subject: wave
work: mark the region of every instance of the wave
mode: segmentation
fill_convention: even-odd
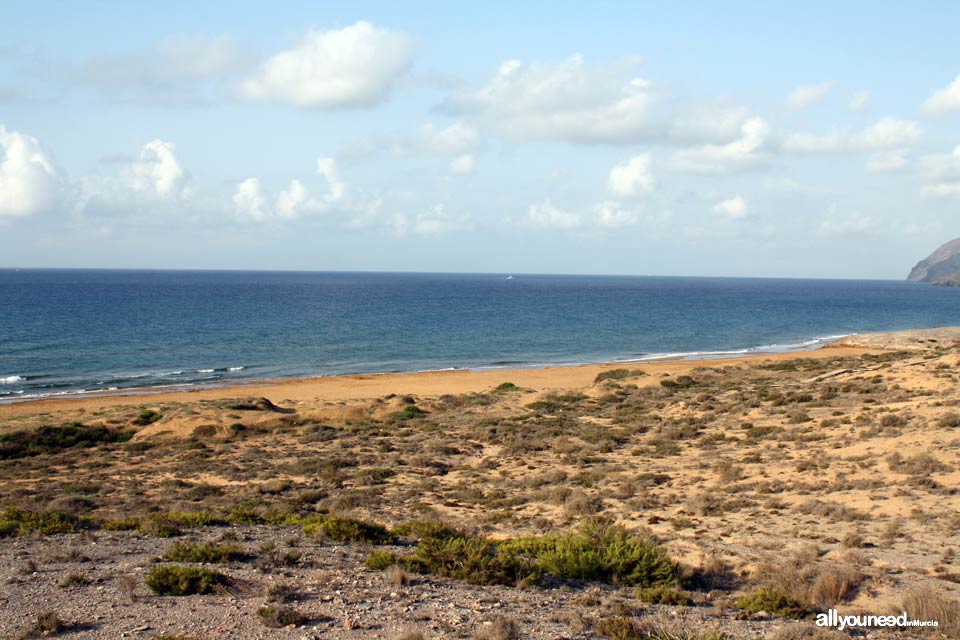
[[[26,378],[21,376],[15,375],[8,376],[4,376],[0,377],[0,384],[14,384],[20,382],[25,382]]]

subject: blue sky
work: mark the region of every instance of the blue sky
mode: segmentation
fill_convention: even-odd
[[[3,9],[8,35],[0,51],[0,266],[453,271],[897,278],[938,245],[960,234],[960,61],[955,42],[957,3],[542,3],[273,3],[8,2]]]

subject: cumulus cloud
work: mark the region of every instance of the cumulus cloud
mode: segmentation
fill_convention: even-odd
[[[292,48],[276,53],[260,65],[258,69],[239,84],[240,96],[248,99],[286,103],[299,107],[324,109],[371,106],[384,101],[390,94],[397,80],[411,66],[414,50],[413,40],[407,35],[361,21],[349,27],[324,31],[312,29]]]
[[[748,208],[746,200],[740,195],[736,195],[733,197],[722,201],[718,203],[713,207],[713,211],[730,220],[736,220],[745,218],[748,214]]]
[[[580,216],[575,213],[561,210],[554,206],[548,198],[542,202],[530,205],[527,214],[522,221],[524,225],[532,228],[569,230],[579,227],[581,223]]]
[[[501,64],[496,73],[478,88],[458,91],[449,96],[442,106],[445,111],[475,115],[513,137],[524,138],[558,138],[578,142],[628,142],[653,135],[650,108],[653,101],[653,91],[650,83],[633,73],[640,60],[629,58],[607,65],[588,65],[580,54],[558,62],[523,62],[519,60],[509,60]]]
[[[293,179],[286,188],[274,197],[267,193],[257,178],[250,177],[237,184],[232,199],[235,211],[238,217],[253,221],[280,220],[288,220],[311,214],[329,211],[338,206],[345,197],[346,187],[340,175],[334,159],[327,157],[322,157],[317,160],[316,174],[321,177],[326,184],[326,189],[316,195],[311,195],[306,186],[299,180]]]
[[[450,173],[457,175],[464,175],[471,174],[475,168],[475,157],[471,154],[465,154],[452,160],[449,166]]]
[[[56,165],[52,157],[35,137],[15,131],[10,131],[0,124],[0,210],[0,217],[22,217],[54,211],[66,203],[71,189],[67,178]]]
[[[474,149],[479,141],[479,133],[474,127],[459,120],[443,128],[436,127],[431,123],[422,126],[417,136],[407,142],[406,146],[419,151],[423,151],[440,155],[453,155],[464,154]]]
[[[924,110],[930,113],[943,113],[949,111],[960,110],[960,73],[954,80],[946,86],[934,92],[925,102],[923,106]]]
[[[786,102],[788,107],[793,110],[799,110],[817,103],[824,99],[833,87],[833,82],[823,82],[818,84],[813,84],[801,85],[797,87],[788,94]]]
[[[859,91],[853,95],[848,103],[848,109],[852,112],[861,112],[865,110],[869,107],[871,100],[871,96],[869,92],[865,91]]]
[[[915,144],[923,134],[924,130],[918,122],[885,117],[869,125],[860,131],[853,134],[838,130],[834,130],[825,134],[815,134],[804,132],[790,134],[783,141],[781,146],[784,151],[795,153],[815,153],[875,150],[909,146]]]
[[[761,117],[752,117],[742,124],[739,138],[725,145],[709,144],[701,147],[677,151],[672,156],[670,164],[674,170],[692,173],[727,173],[752,168],[764,160],[762,149],[770,133],[770,125]]]
[[[656,181],[650,170],[651,164],[650,154],[639,154],[622,163],[612,167],[608,177],[608,185],[612,194],[618,197],[627,198],[643,196],[651,192],[654,188]]]
[[[161,198],[175,198],[182,197],[187,194],[189,177],[179,162],[174,152],[175,148],[173,144],[159,139],[154,139],[142,147],[137,158],[130,166],[131,178],[129,186],[135,190],[150,192]]]
[[[610,200],[606,200],[594,205],[593,210],[594,219],[599,226],[607,228],[619,228],[636,225],[640,219],[638,212],[624,207],[620,202]]]

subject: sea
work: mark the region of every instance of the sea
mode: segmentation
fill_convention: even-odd
[[[960,289],[902,281],[488,274],[0,269],[0,403],[101,392],[142,393],[155,388],[215,386],[260,380],[365,373],[536,367],[618,361],[630,363],[665,357],[695,358],[811,349],[851,333],[960,325]]]

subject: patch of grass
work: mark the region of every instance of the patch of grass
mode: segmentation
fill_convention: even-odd
[[[494,390],[494,392],[499,394],[513,392],[519,389],[514,383],[510,382],[504,382],[497,386]]]
[[[960,602],[949,598],[931,588],[927,587],[908,591],[901,599],[901,607],[897,611],[905,611],[911,620],[935,620],[939,623],[937,630],[951,637],[956,637],[960,632]]]
[[[700,383],[692,377],[687,375],[682,375],[675,378],[665,378],[660,381],[661,386],[670,389],[686,389],[698,386]]]
[[[146,579],[147,586],[158,595],[183,596],[198,594],[207,594],[212,593],[230,585],[231,581],[225,574],[201,567],[174,565],[158,565],[152,567]]]
[[[15,459],[55,453],[74,447],[87,447],[127,441],[134,435],[134,431],[130,430],[111,429],[104,426],[86,426],[78,421],[60,426],[42,426],[36,429],[14,431],[0,436],[0,460]]]
[[[792,619],[801,619],[807,616],[809,612],[804,605],[784,592],[776,589],[760,588],[752,594],[739,598],[736,603],[739,608],[745,611],[754,612],[764,611],[775,616]]]
[[[227,563],[242,559],[246,556],[236,545],[218,545],[211,543],[194,544],[178,542],[172,545],[166,552],[164,557],[168,560],[176,562],[197,563]]]
[[[643,602],[653,604],[679,606],[691,606],[693,602],[692,598],[685,592],[669,587],[660,586],[639,589],[637,593],[637,598]]]
[[[69,574],[62,579],[58,584],[59,587],[64,588],[79,586],[85,586],[90,584],[91,580],[82,574],[74,572]]]
[[[732,640],[731,637],[719,631],[688,628],[680,625],[668,626],[622,615],[614,617],[602,618],[595,623],[594,630],[601,636],[615,640]]]

